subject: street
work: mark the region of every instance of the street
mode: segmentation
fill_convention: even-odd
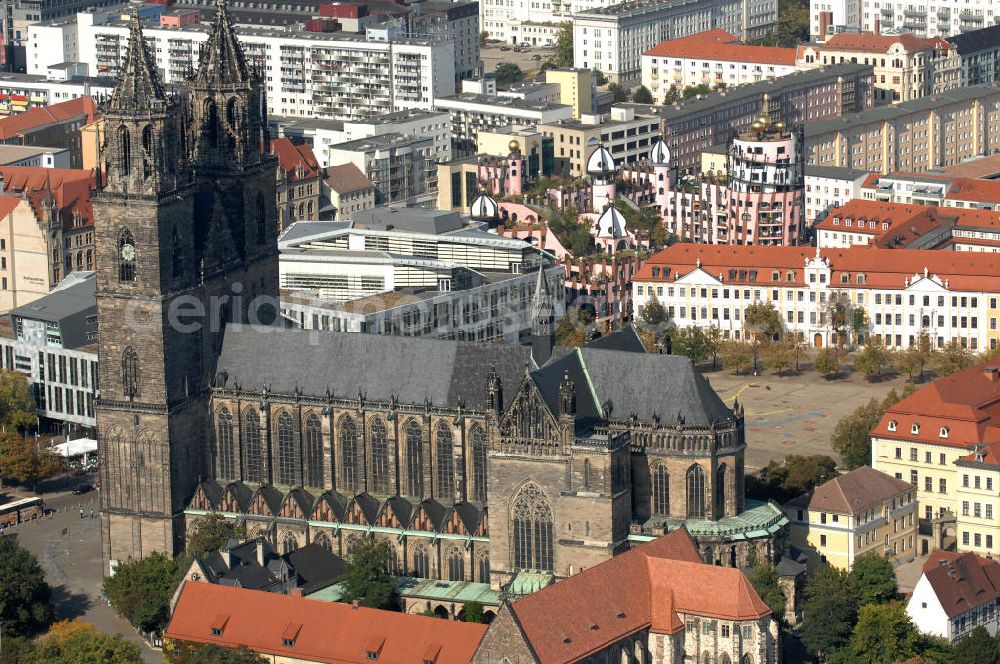
[[[6,529],[5,534],[16,535],[19,543],[35,554],[46,573],[47,582],[53,587],[53,600],[58,620],[78,618],[83,621],[94,624],[100,630],[111,634],[120,633],[127,639],[140,645],[143,653],[143,661],[149,664],[159,664],[163,662],[162,653],[147,646],[134,629],[101,599],[102,574],[99,521],[97,517],[98,503],[98,491],[92,491],[78,497],[65,491],[43,495],[48,516]],[[31,496],[23,491],[16,494],[20,497]],[[84,519],[80,517],[80,509],[84,509]],[[13,498],[15,492],[5,489]]]

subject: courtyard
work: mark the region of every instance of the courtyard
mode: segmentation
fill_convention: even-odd
[[[837,380],[826,380],[813,371],[805,370],[799,375],[791,374],[779,376],[772,372],[765,372],[758,375],[736,375],[721,369],[705,370],[703,374],[727,405],[732,406],[736,398],[745,408],[747,448],[745,462],[748,471],[763,468],[771,461],[779,461],[790,455],[825,454],[839,460],[831,445],[831,437],[838,420],[873,398],[880,400],[893,388],[901,393],[905,386],[905,377],[896,377],[871,384],[858,372],[852,372]]]

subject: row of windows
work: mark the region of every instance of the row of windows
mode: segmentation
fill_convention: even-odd
[[[972,516],[976,518],[983,518],[991,520],[993,519],[993,505],[989,503],[983,504],[976,502],[971,504],[972,509],[970,514],[970,501],[962,501],[962,516]]]
[[[367,448],[363,446],[357,423],[350,415],[341,415],[336,424],[336,445],[339,452],[339,477],[333,467],[334,484],[343,490],[354,493],[364,489],[366,476],[371,480],[367,490],[381,494],[392,493],[392,457],[386,424],[382,418],[372,418],[367,425]],[[314,413],[308,415],[301,436],[301,447],[298,442],[298,425],[288,411],[282,411],[276,416],[274,482],[282,485],[324,487],[324,446],[321,418]],[[244,409],[242,420],[242,461],[238,456],[233,415],[226,406],[218,410],[216,432],[217,472],[220,478],[233,479],[240,477],[249,482],[263,483],[268,481],[267,460],[271,456],[262,441],[259,414],[254,407]],[[432,477],[435,496],[453,498],[457,488],[453,433],[450,426],[439,421],[433,439],[435,464]],[[413,419],[403,427],[402,441],[405,464],[402,493],[416,497],[425,496],[422,427]],[[478,423],[470,428],[471,470],[469,500],[486,502],[486,460],[487,444],[485,430]]]

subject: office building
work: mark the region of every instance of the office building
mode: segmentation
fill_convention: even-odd
[[[555,172],[566,177],[574,178],[583,177],[587,174],[587,162],[591,154],[598,145],[603,146],[610,154],[616,164],[623,165],[639,161],[649,152],[660,129],[660,119],[652,114],[643,113],[641,108],[623,107],[613,107],[609,116],[585,115],[580,120],[566,119],[555,122],[538,124],[538,130],[544,135],[552,139]]]
[[[998,15],[994,5],[990,0],[935,0],[917,5],[903,0],[810,0],[810,34],[817,39],[842,31],[857,31],[886,32],[892,30],[911,32],[923,38],[939,37],[946,38],[992,26],[997,22]]]
[[[431,137],[412,136],[399,133],[387,133],[328,146],[327,152],[330,163],[335,166],[351,163],[374,184],[374,205],[403,204],[410,205],[433,198],[437,183],[437,166],[433,158],[434,143]]]
[[[572,118],[574,110],[570,105],[548,102],[535,102],[468,92],[436,100],[434,108],[451,113],[453,158],[460,158],[475,154],[478,147],[478,134],[480,130],[494,130],[502,126],[528,124],[539,125]]]

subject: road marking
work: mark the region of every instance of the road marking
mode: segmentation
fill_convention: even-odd
[[[759,383],[755,382],[751,382],[743,385],[736,390],[735,394],[732,395],[731,400],[735,401],[744,391],[752,387],[759,387]]]

